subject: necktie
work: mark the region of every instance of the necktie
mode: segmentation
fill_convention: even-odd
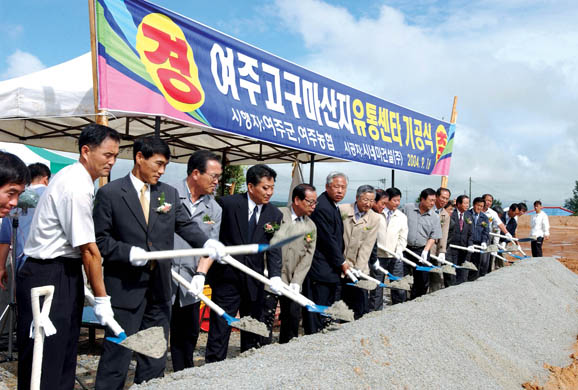
[[[252,240],[253,234],[255,230],[257,222],[257,216],[258,206],[256,205],[249,220],[248,227],[248,241],[251,242]]]
[[[461,213],[459,213],[459,219],[460,231],[463,230],[463,214]]]
[[[393,211],[391,210],[389,210],[386,217],[387,223],[389,224],[390,219],[393,213]]]
[[[477,227],[477,223],[479,214],[476,214],[475,217],[475,224]]]
[[[144,184],[140,192],[140,199],[139,197],[140,203],[142,208],[146,223],[148,224],[149,214],[149,202],[147,199],[145,194],[147,189],[147,184]]]

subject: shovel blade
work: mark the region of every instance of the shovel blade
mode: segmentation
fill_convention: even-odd
[[[420,266],[416,266],[416,270],[420,271],[429,272],[436,272],[436,267],[430,267]]]
[[[114,343],[119,344],[127,338],[127,336],[125,332],[121,332],[118,336],[114,337],[106,337],[106,340],[110,341]]]
[[[228,325],[230,326],[234,326],[233,324],[240,321],[240,319],[236,318],[231,316],[226,313],[223,313],[222,318],[226,320]]]
[[[390,274],[386,276],[389,278],[387,279],[394,281],[401,280],[401,278]]]

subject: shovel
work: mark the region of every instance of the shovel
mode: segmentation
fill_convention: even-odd
[[[31,303],[32,309],[34,330],[33,335],[34,341],[30,388],[33,390],[39,390],[40,388],[42,363],[43,357],[43,348],[45,336],[54,334],[57,331],[52,327],[50,334],[46,334],[42,318],[47,318],[50,311],[54,290],[53,284],[48,286],[31,288]],[[41,295],[45,297],[42,309],[40,307],[40,299]]]
[[[409,289],[405,288],[401,288],[390,285],[388,285],[362,272],[358,270],[354,269],[353,272],[359,277],[363,279],[373,283],[378,287],[386,288],[391,289],[402,290],[409,291]],[[353,284],[349,283],[347,284],[351,285]]]
[[[427,266],[428,267],[418,266],[417,265],[416,270],[430,272],[444,273],[443,272],[440,267],[435,266],[428,261],[423,259],[418,255],[412,251],[406,248],[404,250],[418,260],[424,262]]]
[[[439,272],[437,271],[433,271],[433,267],[426,267],[420,266],[404,257],[401,257],[401,261],[416,269],[417,270],[427,272]],[[378,248],[388,253],[393,257],[396,257],[395,253],[394,253],[390,251],[378,244]]]
[[[219,316],[226,320],[227,324],[232,327],[259,335],[265,337],[269,336],[270,333],[265,324],[256,320],[251,317],[244,317],[240,319],[234,317],[226,313],[223,309],[202,293],[199,293],[196,297],[202,301]],[[173,270],[171,270],[172,276],[174,280],[185,287],[190,292],[192,285],[180,275]]]
[[[113,317],[106,324],[115,335],[117,337],[106,337],[107,340],[144,355],[157,359],[161,358],[166,353],[167,345],[163,328],[158,326],[145,329],[127,337],[126,333]],[[91,291],[86,286],[84,287],[85,297],[92,307],[95,303],[95,299]]]
[[[384,268],[380,266],[382,265],[374,265],[374,267],[376,270],[381,272],[384,273],[387,278],[392,281],[398,281],[402,279],[402,278],[395,276],[390,273]]]
[[[518,249],[523,255],[523,256],[527,256],[525,252],[524,252],[519,244],[521,242],[527,242],[535,240],[535,237],[517,238],[514,237],[510,238],[506,236],[500,234],[494,233],[490,233],[490,235],[497,237],[504,238],[508,240],[513,243],[515,242]]]

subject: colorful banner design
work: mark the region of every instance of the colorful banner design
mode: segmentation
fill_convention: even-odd
[[[115,111],[163,116],[308,152],[353,161],[424,174],[448,175],[450,166],[455,126],[380,99],[319,75],[153,4],[140,0],[96,0],[96,20],[98,47],[99,108]]]

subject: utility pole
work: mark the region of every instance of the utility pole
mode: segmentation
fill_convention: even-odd
[[[469,179],[469,198],[472,199],[471,197],[472,195],[472,180],[470,176]]]
[[[379,179],[378,181],[380,184],[382,189],[385,189],[386,187],[386,178],[381,178],[383,179]]]

